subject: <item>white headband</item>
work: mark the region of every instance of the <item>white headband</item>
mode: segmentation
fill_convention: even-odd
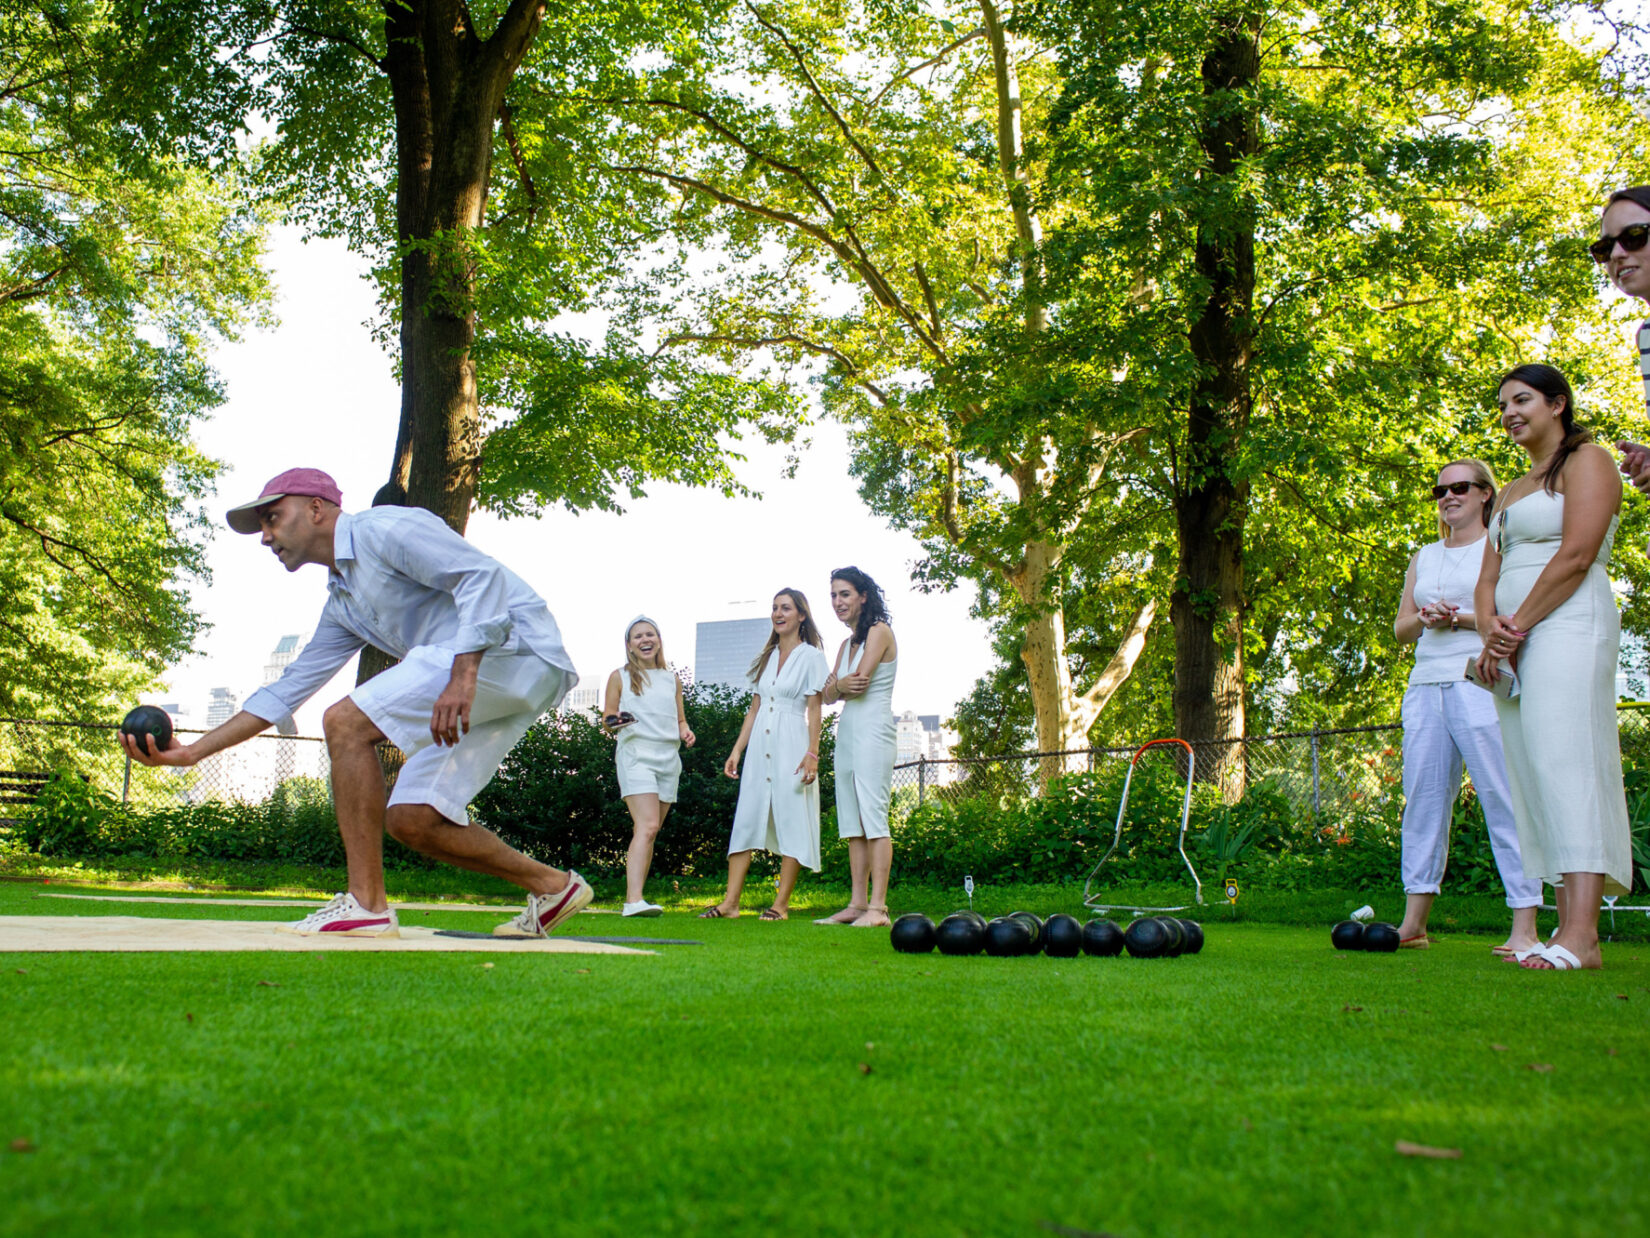
[[[659,626],[656,621],[645,615],[639,614],[628,623],[626,630],[625,640],[627,645],[634,627],[639,623],[646,622],[655,627],[656,633],[658,632]]]

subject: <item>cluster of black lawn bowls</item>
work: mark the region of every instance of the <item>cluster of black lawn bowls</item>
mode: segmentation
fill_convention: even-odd
[[[1126,930],[1109,920],[1097,919],[1084,924],[1070,915],[1057,914],[1044,920],[1029,912],[1019,911],[989,921],[973,910],[952,913],[937,925],[925,915],[914,913],[899,917],[890,929],[893,949],[906,953],[928,953],[936,947],[946,955],[975,955],[983,952],[994,957],[1014,957],[1042,953],[1055,958],[1070,958],[1082,954],[1114,958],[1125,951],[1135,958],[1157,958],[1199,953],[1203,946],[1203,930],[1197,922],[1169,917],[1137,918]]]
[[[1354,920],[1346,920],[1335,925],[1331,931],[1331,940],[1335,949],[1385,953],[1393,953],[1399,949],[1400,939],[1398,930],[1394,925],[1384,922],[1374,922],[1367,925]]]

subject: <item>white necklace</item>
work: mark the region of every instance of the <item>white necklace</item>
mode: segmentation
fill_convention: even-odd
[[[1468,551],[1482,542],[1482,536],[1460,546],[1452,547],[1448,545],[1447,540],[1441,539],[1440,544],[1442,552],[1439,557],[1435,589],[1436,601],[1445,601],[1445,579],[1454,575],[1454,571],[1466,557],[1464,554],[1458,555],[1452,561],[1450,556],[1453,551]]]

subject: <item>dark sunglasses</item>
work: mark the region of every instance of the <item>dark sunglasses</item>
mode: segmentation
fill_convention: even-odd
[[[1465,495],[1470,488],[1481,486],[1480,483],[1468,481],[1459,481],[1454,483],[1434,485],[1431,489],[1431,496],[1434,501],[1440,500],[1447,494],[1452,494],[1458,496]]]
[[[1642,250],[1650,239],[1650,223],[1637,223],[1624,228],[1619,234],[1602,236],[1589,245],[1588,249],[1595,262],[1602,264],[1608,261],[1615,247],[1619,243],[1624,251],[1632,253]]]

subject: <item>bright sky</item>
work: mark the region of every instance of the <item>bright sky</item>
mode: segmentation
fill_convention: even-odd
[[[793,585],[809,597],[831,654],[845,632],[828,607],[828,574],[833,567],[856,564],[884,586],[901,646],[894,709],[948,715],[992,661],[986,626],[968,616],[972,587],[937,596],[914,591],[908,573],[921,551],[913,538],[892,530],[864,508],[849,477],[846,438],[839,426],[819,424],[794,480],[782,477],[783,452],[747,440],[741,478],[763,497],[741,501],[680,487],[659,486],[621,515],[549,513],[539,520],[503,521],[481,512],[471,518],[467,537],[525,578],[548,601],[585,686],[599,684],[623,659],[623,630],[635,613],[646,612],[659,622],[669,659],[691,665],[697,621],[766,615],[774,591]],[[268,478],[291,466],[323,467],[339,481],[346,511],[365,507],[387,476],[400,399],[388,359],[369,335],[374,300],[359,263],[340,243],[302,241],[285,229],[272,238],[271,262],[280,290],[280,327],[221,350],[215,361],[227,384],[228,402],[198,434],[201,447],[227,465],[214,510],[255,498]],[[212,626],[198,656],[173,669],[155,700],[177,701],[198,725],[211,687],[228,686],[242,699],[258,684],[269,653],[283,633],[310,634],[325,599],[325,573],[314,565],[289,576],[256,540],[221,529],[208,548],[213,582],[196,586],[196,604]],[[354,661],[297,715],[301,734],[319,734],[320,711],[354,685]]]

